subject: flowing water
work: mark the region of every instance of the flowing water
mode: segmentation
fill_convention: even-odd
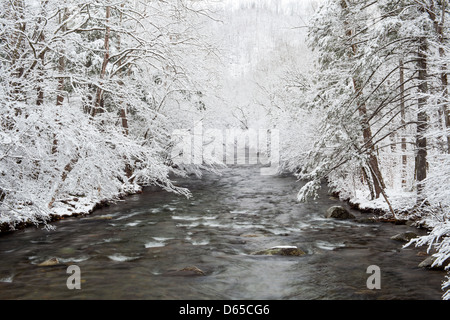
[[[441,299],[442,292],[440,288],[445,273],[426,270],[416,267],[425,258],[421,253],[425,248],[402,248],[402,244],[389,238],[395,234],[412,229],[412,227],[366,221],[367,215],[351,211],[358,218],[351,221],[324,219],[324,213],[331,205],[343,205],[323,191],[319,199],[306,204],[297,202],[296,195],[301,185],[293,176],[261,176],[257,167],[234,167],[222,170],[222,175],[207,174],[201,179],[180,179],[177,184],[189,188],[194,196],[188,199],[162,191],[148,190],[116,204],[99,210],[87,217],[66,219],[52,224],[57,228],[53,231],[31,228],[0,236],[0,299],[275,299]],[[303,256],[263,256],[250,253],[274,246],[296,246],[307,253]],[[66,285],[68,265],[78,265],[81,271],[81,290],[69,290]],[[381,290],[369,290],[365,284],[369,276],[366,269],[371,265],[379,265],[381,273]],[[61,264],[44,268],[37,265],[50,258],[57,258]],[[194,266],[204,274],[178,270]]]

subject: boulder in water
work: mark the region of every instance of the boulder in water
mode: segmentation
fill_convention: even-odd
[[[433,256],[430,256],[428,257],[418,265],[418,267],[423,268],[435,270],[445,270],[445,267],[450,264],[450,258],[446,259],[441,265],[435,265],[433,266],[434,263],[437,258]]]
[[[306,254],[303,250],[299,249],[295,246],[277,246],[271,248],[251,253],[253,254],[251,255],[272,255],[291,256],[302,256]]]
[[[37,265],[40,267],[42,267],[55,266],[60,264],[59,260],[56,258],[51,258]]]
[[[104,215],[100,216],[93,216],[84,218],[84,220],[111,220],[113,219],[112,216],[107,215]]]
[[[167,272],[165,275],[168,276],[188,276],[186,277],[193,276],[206,276],[206,273],[202,270],[195,266],[189,266],[178,270],[172,271]]]
[[[419,236],[413,232],[403,232],[405,233],[400,233],[393,236],[390,239],[403,242],[409,242],[410,240],[415,238]]]
[[[178,271],[183,272],[190,272],[197,275],[207,275],[202,270],[195,266],[189,266],[191,267],[186,267]]]
[[[326,213],[326,218],[345,219],[353,219],[356,217],[347,210],[341,206],[333,206],[328,209]]]

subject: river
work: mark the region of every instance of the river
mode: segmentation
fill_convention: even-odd
[[[356,220],[337,220],[324,218],[325,209],[334,205],[347,205],[329,196],[326,189],[321,192],[320,198],[305,204],[296,201],[296,195],[302,184],[291,176],[262,176],[257,167],[240,166],[221,170],[221,175],[207,173],[201,178],[177,179],[177,185],[189,188],[194,196],[189,199],[150,188],[121,202],[98,210],[87,217],[66,219],[53,223],[55,230],[49,231],[38,228],[29,228],[0,236],[0,299],[259,299],[277,300],[286,299],[322,299],[327,300],[358,299],[441,299],[444,273],[417,268],[423,258],[424,248],[402,248],[402,244],[389,238],[395,234],[406,231],[424,232],[405,225],[367,222],[368,214],[352,211]],[[250,253],[275,246],[296,246],[307,253],[302,256],[274,256],[254,255]],[[68,265],[76,265],[80,268],[81,290],[69,290],[66,285]],[[366,285],[368,277],[367,268],[372,265],[380,267],[381,289],[369,290]],[[40,267],[41,262],[56,257],[60,263],[56,266]],[[195,265],[200,271],[178,271]]]

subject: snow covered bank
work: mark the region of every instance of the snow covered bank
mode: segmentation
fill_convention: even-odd
[[[368,191],[358,190],[352,197],[342,198],[341,200],[347,201],[352,207],[363,212],[371,212],[380,216],[392,216],[389,206],[384,198],[382,197],[372,200],[369,199],[370,195]],[[399,192],[393,189],[386,189],[386,193],[391,204],[398,218],[409,219],[412,217],[408,214],[413,210],[415,204],[416,194],[413,192]]]
[[[16,211],[14,215],[2,215],[0,221],[0,233],[17,230],[27,227],[34,226],[44,226],[44,228],[50,229],[54,228],[49,223],[72,217],[86,216],[101,208],[115,203],[131,195],[141,193],[143,188],[139,186],[134,186],[132,191],[130,188],[126,193],[123,192],[109,198],[104,198],[80,196],[74,196],[55,201],[51,209],[40,210],[41,214],[39,215],[36,214],[36,208],[24,207]]]

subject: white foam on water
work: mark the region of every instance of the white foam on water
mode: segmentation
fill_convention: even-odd
[[[142,213],[142,211],[136,211],[138,212],[129,213],[131,214],[123,215],[121,216],[116,219],[115,220],[117,221],[127,219]]]
[[[151,248],[164,247],[165,245],[165,243],[157,241],[151,241],[144,244],[145,248]]]
[[[7,283],[12,283],[13,281],[14,276],[12,275],[4,278],[0,278],[0,282]]]
[[[216,222],[215,222],[206,221],[202,223],[203,226],[212,227],[214,228],[219,227],[224,227],[227,225],[223,224]]]
[[[140,224],[142,222],[139,220],[125,224],[125,226],[130,227],[134,227]]]
[[[297,249],[297,246],[290,246],[286,245],[284,246],[275,246],[270,249]]]
[[[176,227],[182,227],[191,228],[199,226],[199,223],[197,222],[189,224],[177,224]]]
[[[234,224],[233,223],[232,228],[237,229],[250,229],[254,228],[261,229],[266,229],[266,226],[255,224],[247,223],[249,224],[246,223],[242,224]]]
[[[201,219],[201,217],[197,217],[181,216],[172,216],[172,219],[175,220],[193,221],[196,221]]]
[[[275,235],[282,235],[288,233],[287,230],[288,229],[271,229],[270,232]]]
[[[194,241],[190,242],[193,244],[191,245],[197,246],[201,246],[209,244],[209,240],[205,239],[206,240]]]
[[[229,212],[232,214],[245,214],[249,212],[246,210],[234,210]]]
[[[285,230],[297,233],[299,233],[303,230],[299,228],[287,227],[286,226]]]
[[[333,250],[340,247],[345,247],[345,244],[341,243],[332,243],[325,241],[316,241],[316,246],[321,249],[326,250]]]
[[[153,239],[159,242],[162,242],[174,239],[175,238],[163,237],[153,237]]]
[[[89,256],[81,256],[83,257],[73,258],[57,258],[59,262],[64,263],[77,263],[85,261],[89,259]]]
[[[108,258],[114,261],[121,262],[131,261],[134,260],[138,259],[138,257],[132,257],[119,254],[115,254],[113,255],[109,255]]]

